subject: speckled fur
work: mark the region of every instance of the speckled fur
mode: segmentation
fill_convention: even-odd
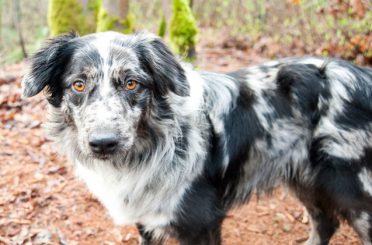
[[[338,217],[344,217],[355,228],[364,244],[370,244],[372,231],[372,165],[372,71],[340,60],[325,60],[317,58],[291,58],[271,62],[226,74],[195,71],[189,65],[181,64],[158,38],[150,34],[125,35],[109,32],[85,36],[65,35],[52,40],[34,56],[30,73],[23,80],[24,96],[33,96],[46,87],[49,93],[48,135],[59,144],[75,167],[77,174],[104,205],[117,224],[138,224],[143,244],[160,244],[169,236],[176,238],[183,244],[220,244],[220,229],[225,213],[233,207],[246,203],[253,193],[268,193],[280,183],[289,187],[308,209],[312,222],[312,232],[307,244],[326,244],[338,226]],[[112,130],[120,137],[118,151],[100,158],[91,151],[88,143],[90,135],[96,130]],[[78,95],[70,87],[75,79],[85,80],[88,90]],[[139,88],[131,92],[122,89],[129,77],[139,82]]]

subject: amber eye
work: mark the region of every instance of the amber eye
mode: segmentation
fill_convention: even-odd
[[[139,83],[133,80],[129,80],[126,84],[126,89],[129,90],[134,90],[137,86],[138,84]]]
[[[85,83],[83,81],[77,80],[79,81],[75,81],[72,85],[72,87],[73,87],[75,91],[79,92],[83,92],[85,89]]]

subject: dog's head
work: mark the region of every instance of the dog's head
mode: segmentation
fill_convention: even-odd
[[[69,128],[70,132],[74,132],[79,150],[81,154],[98,158],[105,158],[121,151],[130,150],[137,138],[153,133],[145,126],[150,115],[159,119],[172,117],[172,113],[167,104],[167,98],[170,94],[183,97],[189,95],[189,86],[183,69],[175,57],[160,39],[150,34],[124,35],[112,32],[108,32],[79,37],[74,34],[65,35],[52,39],[39,51],[33,56],[30,73],[23,78],[23,94],[27,97],[36,95],[46,87],[48,100],[54,110],[59,111],[63,116],[64,122],[58,122]]]

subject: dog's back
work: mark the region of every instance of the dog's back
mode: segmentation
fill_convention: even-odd
[[[227,206],[246,201],[253,190],[259,192],[271,190],[279,180],[289,186],[306,206],[312,218],[313,232],[307,244],[319,244],[327,242],[338,226],[338,217],[340,216],[348,220],[367,245],[371,241],[372,227],[372,82],[371,70],[365,68],[360,68],[341,60],[325,60],[313,58],[288,59],[230,73],[239,84],[239,94],[236,105],[233,110],[221,117],[224,125],[224,131],[215,133],[221,138],[221,145],[229,160],[225,167],[221,189]]]

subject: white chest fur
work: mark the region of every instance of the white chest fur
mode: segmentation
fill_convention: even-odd
[[[172,190],[171,193],[166,186],[157,190],[156,188],[149,190],[146,186],[147,182],[146,173],[137,173],[115,168],[104,162],[97,162],[94,166],[87,166],[77,163],[76,168],[77,175],[86,183],[89,189],[101,202],[107,209],[114,222],[119,225],[140,223],[145,225],[149,228],[157,228],[166,226],[173,218],[173,214],[182,197],[185,188],[179,191]]]

